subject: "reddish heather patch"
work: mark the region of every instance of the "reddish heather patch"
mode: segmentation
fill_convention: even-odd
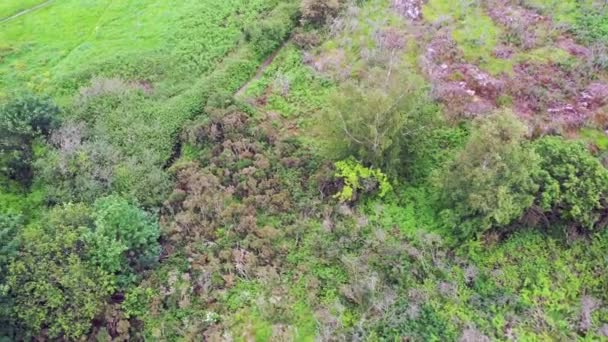
[[[505,87],[504,81],[494,77],[472,64],[464,63],[461,53],[449,35],[444,32],[439,34],[430,42],[422,59],[422,68],[433,84],[433,96],[444,104],[448,115],[470,117],[490,112],[496,107],[496,100]]]
[[[513,72],[495,77],[482,70],[477,66],[465,62],[461,51],[453,40],[448,27],[439,28],[426,26],[427,31],[432,35],[420,59],[420,67],[431,83],[433,97],[444,105],[447,116],[455,117],[473,117],[490,112],[498,106],[498,99],[504,96],[504,100],[511,103],[514,111],[529,124],[531,131],[539,133],[574,131],[591,120],[597,124],[608,123],[608,84],[601,82],[588,83],[589,72],[584,65],[568,67],[550,63],[522,63],[514,65]],[[498,0],[486,0],[484,7],[491,18],[505,29],[505,37],[516,37],[514,46],[513,41],[500,44],[493,50],[494,57],[502,59],[511,59],[519,50],[537,47],[543,38],[551,39],[546,34],[553,25],[551,19],[510,1]],[[562,36],[555,41],[555,45],[585,62],[594,54],[592,50],[575,42],[566,36]]]
[[[522,63],[514,67],[514,75],[508,78],[508,89],[512,96],[520,101],[528,102],[526,106],[535,112],[541,112],[553,104],[559,103],[574,97],[578,94],[580,87],[574,75],[554,65],[530,63]]]
[[[500,46],[496,46],[493,52],[494,57],[501,59],[510,59],[516,53],[515,49],[509,46],[503,45],[498,45]]]
[[[515,110],[521,117],[536,125],[543,120],[542,127],[536,127],[542,131],[549,131],[557,129],[575,129],[585,124],[597,111],[608,103],[608,84],[597,82],[585,85],[581,83],[581,77],[574,72],[570,72],[553,65],[543,64],[521,64],[514,67],[515,75],[508,79],[508,91],[514,98]],[[547,115],[546,120],[541,119],[543,112]]]
[[[587,58],[590,54],[590,50],[586,47],[576,43],[572,38],[562,38],[557,41],[557,46],[566,51],[573,56]]]
[[[461,53],[458,48],[457,43],[452,39],[451,32],[447,30],[437,32],[437,34],[427,46],[426,50],[423,56],[424,60],[431,64],[451,63],[462,59]]]
[[[422,19],[422,10],[423,0],[392,0],[392,6],[394,10],[404,17],[413,20],[418,20]]]
[[[451,37],[450,31],[446,32],[439,32],[431,41],[427,46],[425,51],[421,58],[421,68],[435,86],[451,76],[453,72],[452,67],[453,64],[462,61],[462,56],[455,42]]]
[[[480,97],[494,102],[496,99],[504,89],[504,82],[491,76],[491,75],[483,71],[477,66],[470,64],[459,64],[454,67],[455,71],[462,75],[469,89],[471,89]]]
[[[507,4],[501,1],[490,1],[487,11],[489,16],[496,22],[508,28],[517,28],[524,27],[528,28],[541,22],[547,20],[545,17],[529,9],[520,6]]]
[[[523,48],[528,49],[532,48],[538,45],[539,38],[536,31],[532,28],[544,24],[549,24],[549,20],[545,17],[529,9],[520,6],[507,4],[501,1],[490,1],[487,7],[487,13],[495,22],[506,28],[509,33],[518,38],[520,44]]]
[[[389,28],[387,29],[379,30],[375,35],[375,39],[379,46],[384,49],[389,50],[399,50],[405,47],[406,40],[404,34],[400,31],[394,28]]]

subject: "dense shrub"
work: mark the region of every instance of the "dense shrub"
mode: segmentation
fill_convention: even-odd
[[[56,338],[75,339],[85,334],[91,327],[90,322],[100,311],[105,299],[113,290],[113,280],[109,274],[86,260],[87,250],[84,238],[89,222],[89,209],[81,205],[68,205],[53,210],[40,224],[29,227],[22,233],[22,247],[17,258],[13,259],[9,269],[8,283],[10,295],[14,297],[14,316],[31,336],[39,335],[43,338]]]
[[[604,44],[608,44],[608,19],[606,15],[608,12],[604,4],[604,8],[597,10],[591,9],[582,11],[578,16],[573,28],[573,30],[579,39],[586,43],[593,43],[600,42]]]
[[[284,3],[273,10],[273,15],[269,15],[268,17],[250,24],[246,29],[246,34],[248,41],[250,41],[260,56],[264,56],[272,52],[279,47],[291,31],[294,25],[294,14],[296,11],[293,3]]]
[[[0,212],[0,341],[8,341],[13,340],[16,333],[15,329],[15,324],[12,311],[13,299],[9,292],[9,287],[7,283],[8,268],[11,261],[18,253],[19,242],[18,235],[23,226],[23,219],[22,215]]]
[[[447,209],[442,214],[446,219],[447,224],[462,237],[469,237],[492,228],[505,226],[518,219],[533,203],[535,194],[538,188],[533,179],[539,173],[540,159],[524,142],[525,127],[509,112],[502,112],[477,121],[467,145],[445,169],[441,175],[442,183],[442,200]]]
[[[604,228],[608,223],[603,215],[607,204],[606,199],[608,192],[608,172],[595,157],[593,157],[582,143],[571,141],[558,137],[544,137],[534,143],[534,148],[537,154],[541,156],[540,165],[542,170],[536,177],[541,187],[537,201],[538,206],[554,221],[561,220],[578,225],[589,231],[593,231]]]
[[[28,93],[15,98],[0,107],[0,175],[28,184],[31,178],[32,143],[37,136],[46,136],[57,126],[59,109],[49,100],[37,97]]]
[[[129,266],[141,269],[141,268],[149,265],[157,259],[160,251],[158,241],[160,233],[158,224],[155,219],[123,198],[116,196],[109,196],[97,200],[93,206],[94,210],[92,217],[94,221],[94,228],[86,234],[85,240],[89,251],[90,260],[101,267],[105,271],[109,273],[119,273],[123,275],[129,275]]]
[[[342,0],[302,0],[301,4],[301,8],[302,18],[304,22],[309,22],[317,25],[326,23],[330,19],[336,16],[341,5]]]
[[[149,150],[128,158],[121,150],[101,136],[97,136],[82,122],[67,122],[53,133],[50,139],[53,148],[48,148],[41,153],[33,164],[36,172],[36,180],[38,184],[44,184],[48,201],[52,203],[75,202],[82,202],[93,203],[96,198],[105,196],[114,191],[137,201],[147,207],[159,206],[170,187],[170,177],[161,167],[157,154]]]

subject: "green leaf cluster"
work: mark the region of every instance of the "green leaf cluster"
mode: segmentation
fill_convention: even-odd
[[[335,163],[336,171],[335,176],[343,179],[344,185],[341,191],[334,195],[339,201],[344,202],[355,200],[360,192],[369,192],[371,188],[378,188],[378,197],[384,197],[392,188],[387,176],[378,169],[367,168],[355,160],[351,158],[344,160]]]

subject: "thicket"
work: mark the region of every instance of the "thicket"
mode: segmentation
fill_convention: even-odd
[[[117,196],[97,199],[93,207],[82,204],[67,204],[55,207],[39,221],[25,225],[16,217],[2,216],[2,227],[7,237],[2,246],[2,264],[7,270],[6,279],[2,279],[2,304],[10,300],[10,306],[2,306],[2,312],[16,329],[13,333],[13,338],[31,338],[35,337],[75,339],[88,333],[91,327],[91,321],[101,314],[109,296],[132,285],[140,273],[157,260],[160,254],[158,240],[160,232],[158,224],[150,215]],[[10,239],[10,233],[18,224],[19,230],[19,249],[15,250],[15,240]]]
[[[477,122],[465,147],[452,162],[448,164],[442,174],[442,200],[450,209],[442,213],[448,225],[462,237],[469,238],[492,228],[507,226],[515,220],[519,219],[528,208],[532,206],[538,187],[533,180],[540,169],[538,156],[528,147],[524,138],[526,131],[525,126],[516,119],[509,111],[489,116]]]
[[[442,212],[446,224],[464,238],[470,238],[491,229],[509,231],[515,222],[539,227],[562,224],[589,233],[604,228],[607,223],[605,219],[606,197],[608,193],[608,170],[593,156],[585,145],[558,137],[547,136],[530,143],[525,137],[526,127],[507,111],[478,120],[465,147],[454,160],[447,164],[441,174],[442,203],[448,209]]]
[[[429,130],[437,109],[431,102],[424,88],[416,83],[417,79],[396,71],[388,74],[386,70],[379,69],[360,81],[345,82],[331,97],[328,106],[319,117],[320,131],[331,156],[338,159],[352,156],[366,165],[370,165],[392,174],[403,173],[404,149],[420,131]]]

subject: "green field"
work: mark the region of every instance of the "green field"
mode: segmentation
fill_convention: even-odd
[[[38,91],[57,92],[63,81],[83,74],[120,74],[135,78],[157,82],[165,82],[177,87],[183,87],[213,68],[216,62],[238,46],[243,37],[242,29],[256,20],[261,13],[274,7],[276,0],[227,1],[144,1],[140,2],[100,0],[67,0],[56,2],[34,13],[30,13],[3,25],[0,32],[1,56],[0,72],[2,76],[0,90],[5,96],[9,90],[25,86]],[[155,60],[153,69],[146,68],[146,60]]]
[[[22,11],[26,10],[41,4],[45,2],[45,0],[23,0],[19,1],[6,1],[0,4],[0,20],[10,17]]]

